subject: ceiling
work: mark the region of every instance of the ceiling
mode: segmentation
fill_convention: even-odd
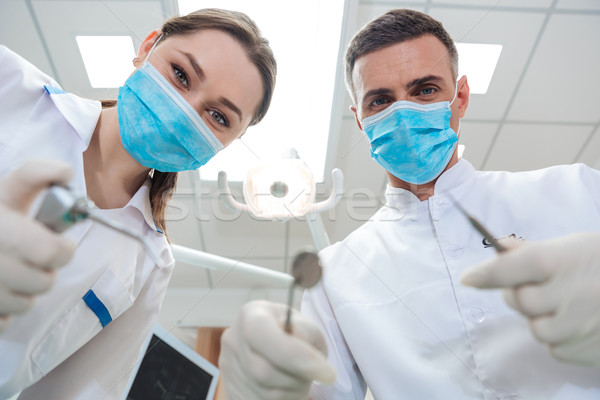
[[[420,1],[363,0],[350,2],[342,40],[345,45],[360,26],[391,8],[411,8],[426,12],[440,20],[457,42],[503,44],[503,49],[487,94],[471,96],[468,112],[461,125],[461,142],[467,146],[463,156],[480,169],[516,171],[579,162],[600,168],[600,80],[597,75],[600,61],[600,2],[596,0],[426,0]],[[74,34],[127,35],[133,33],[135,46],[167,17],[178,12],[175,0],[3,0],[0,4],[0,43],[10,47],[57,80],[67,90],[90,98],[116,98],[116,91],[90,88],[74,38]],[[249,215],[228,210],[220,199],[214,182],[202,182],[202,187],[194,191],[192,173],[183,173],[168,211],[167,223],[170,239],[174,243],[285,272],[293,255],[312,243],[307,221],[295,220],[284,222],[259,221]],[[368,145],[348,109],[350,102],[340,77],[336,85],[340,102],[334,106],[328,165],[342,169],[345,175],[344,194],[336,208],[323,214],[324,225],[332,242],[340,240],[360,225],[381,206],[386,179],[382,169],[369,158]],[[227,325],[241,303],[252,298],[285,299],[285,293],[235,275],[235,271],[218,273],[179,263],[175,270],[161,317],[164,324],[202,325]],[[319,198],[325,198],[330,190],[327,182],[319,187]],[[241,187],[233,185],[232,192],[241,200]]]

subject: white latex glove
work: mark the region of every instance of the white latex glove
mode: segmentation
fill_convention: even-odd
[[[11,315],[25,312],[31,307],[34,296],[47,291],[52,285],[56,268],[65,265],[71,258],[74,251],[74,244],[51,231],[26,215],[31,203],[41,191],[52,183],[67,183],[71,178],[73,170],[65,163],[49,160],[36,160],[27,163],[0,179],[0,333],[10,324]]]
[[[294,310],[292,317],[292,334],[286,333],[283,328],[287,310],[286,305],[262,301],[253,301],[243,307],[235,323],[224,332],[221,341],[221,352],[219,360],[219,366],[223,375],[226,393],[228,400],[307,400],[313,379],[325,383],[334,383],[336,376],[335,370],[326,359],[327,350],[324,338],[318,326]]]
[[[576,363],[600,366],[600,233],[578,233],[557,239],[535,243],[529,242],[519,245],[516,240],[508,244],[511,249],[486,263],[467,270],[462,276],[461,280],[463,284],[483,289],[502,288],[505,299],[510,306],[528,318],[532,332],[539,341],[548,345],[550,353],[559,360]]]

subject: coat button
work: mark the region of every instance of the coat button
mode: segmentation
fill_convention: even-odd
[[[485,312],[481,309],[477,307],[473,307],[467,311],[467,317],[470,322],[476,325],[480,324],[484,321],[485,317]]]

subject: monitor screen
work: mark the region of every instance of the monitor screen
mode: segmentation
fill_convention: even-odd
[[[125,399],[130,400],[204,400],[213,398],[219,371],[211,364],[184,344],[165,331],[158,333],[156,327],[146,341],[143,354],[131,379]]]

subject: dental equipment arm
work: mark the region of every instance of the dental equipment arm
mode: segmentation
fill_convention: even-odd
[[[225,272],[233,272],[266,285],[277,287],[287,288],[293,283],[294,279],[291,275],[270,269],[219,256],[193,249],[178,245],[173,244],[171,247],[175,260],[212,270],[217,270]]]

